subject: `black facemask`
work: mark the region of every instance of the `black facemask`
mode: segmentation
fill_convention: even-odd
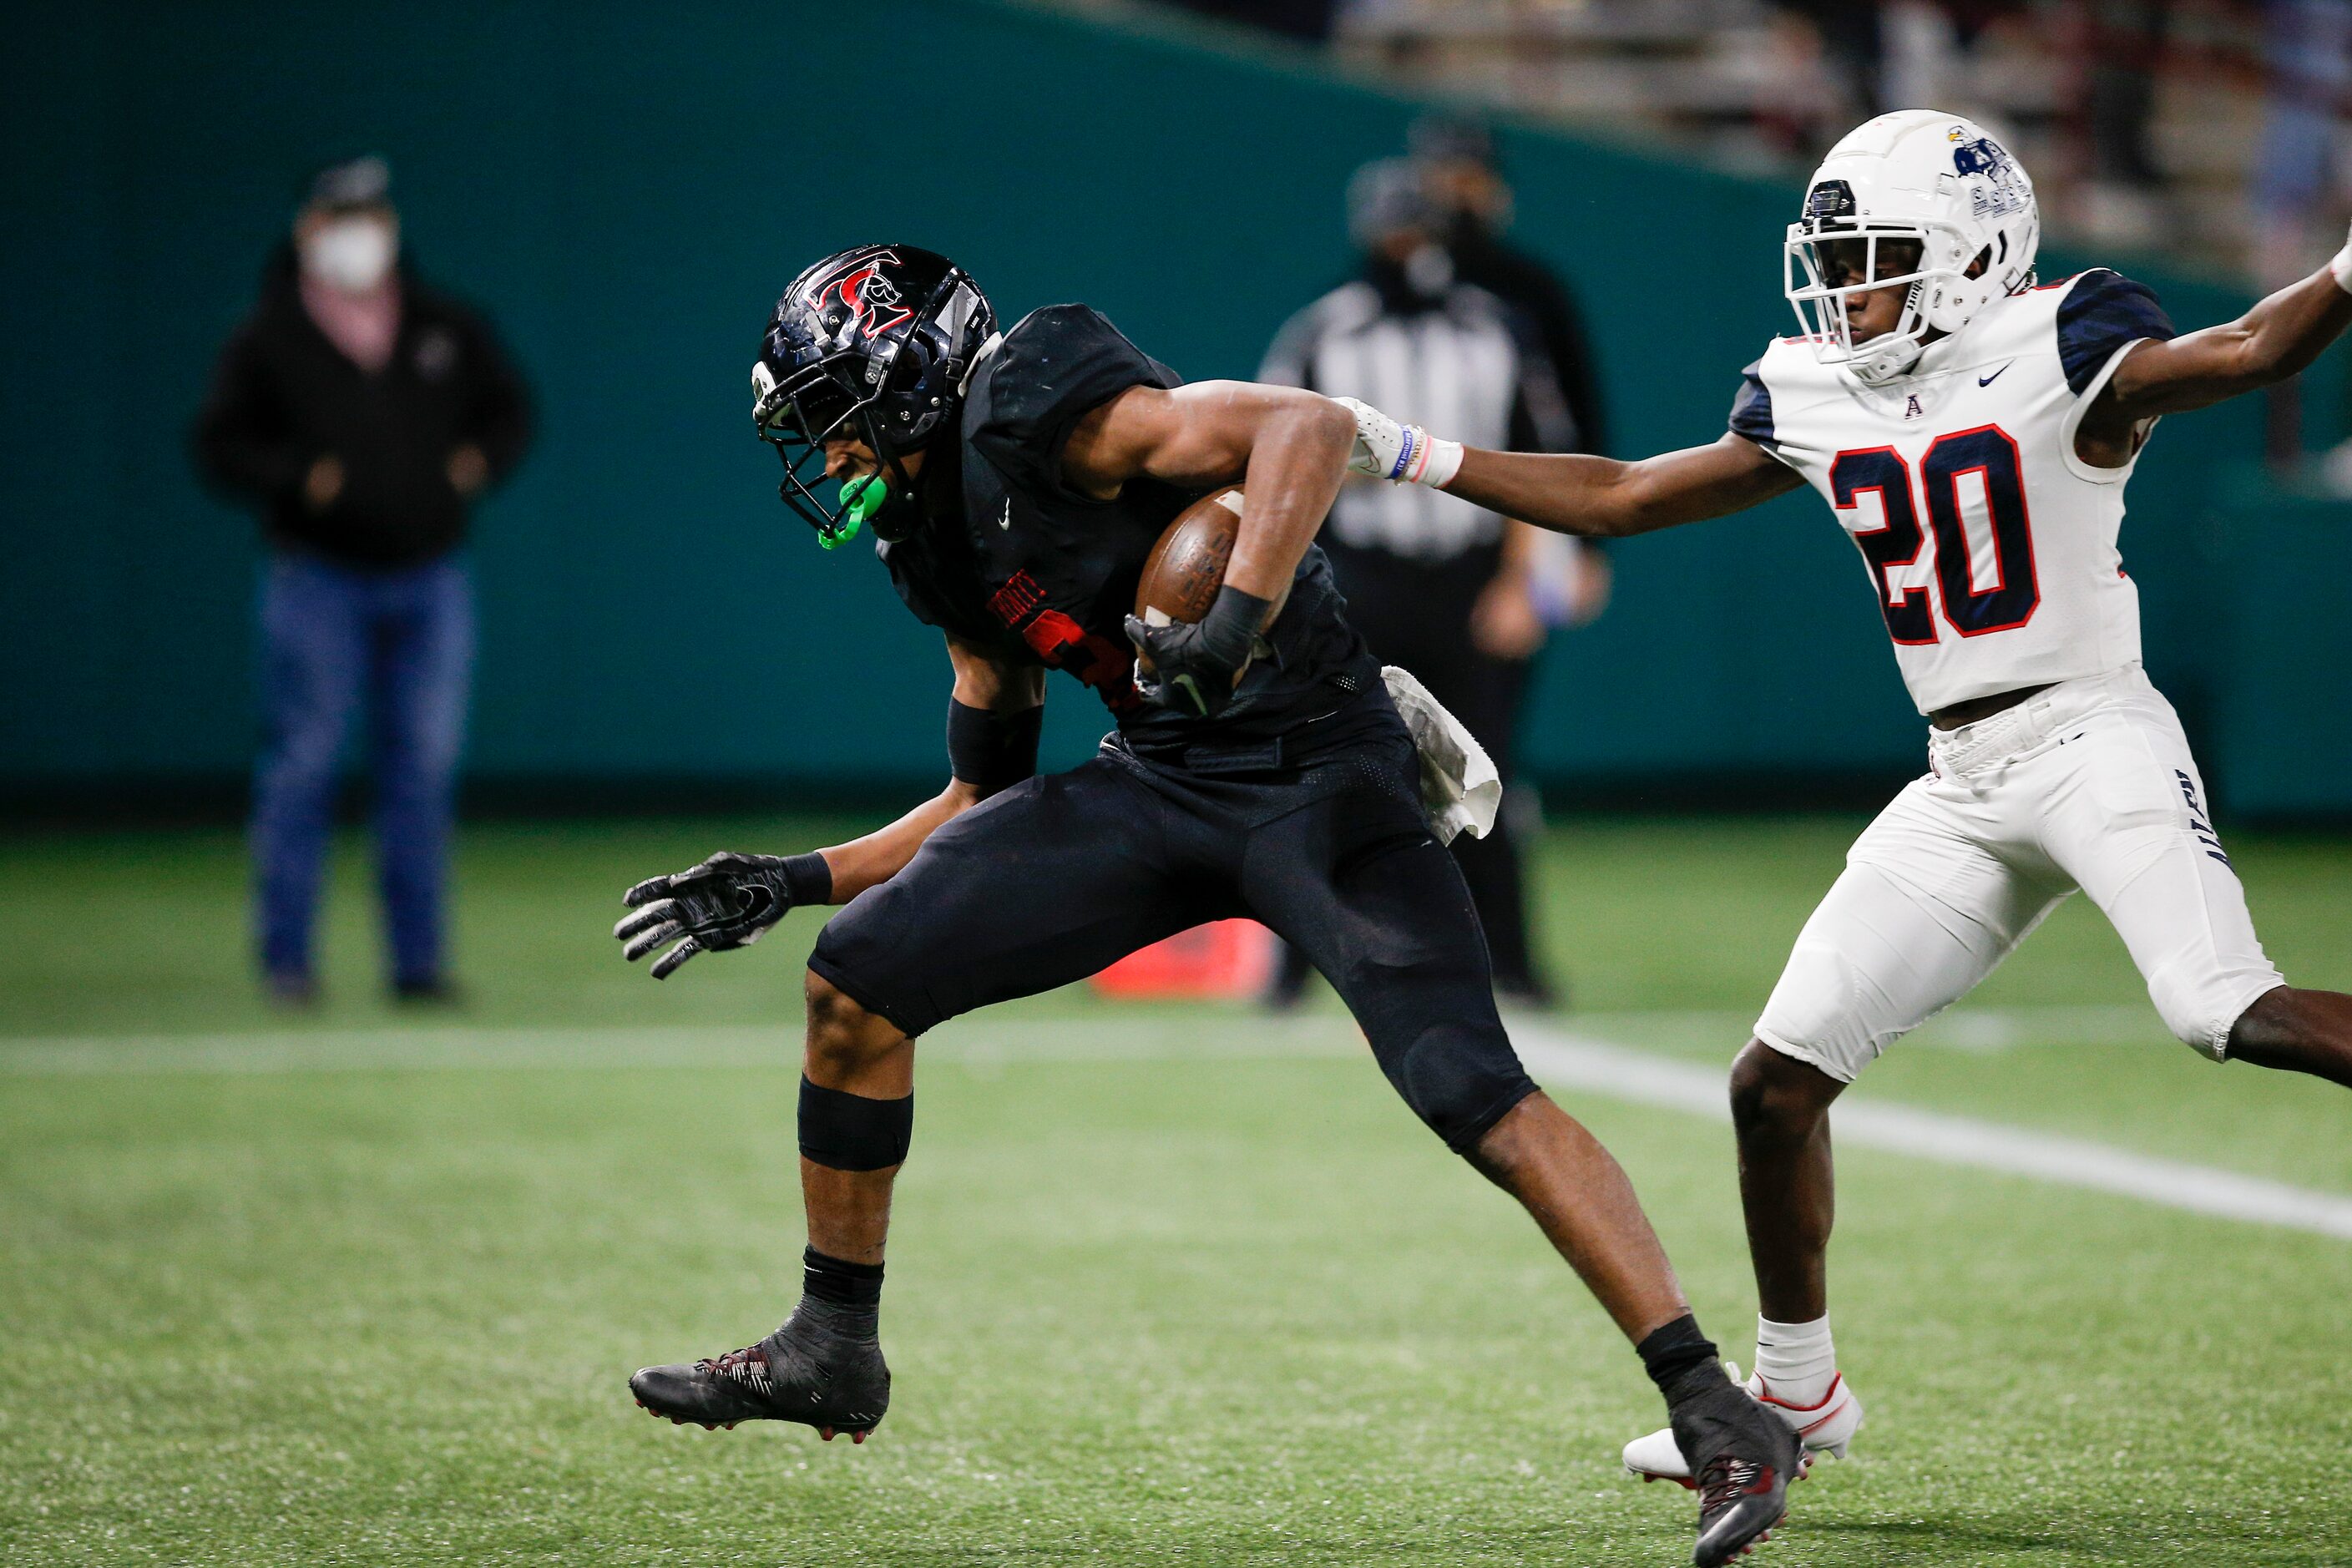
[[[1484,246],[1494,238],[1493,231],[1484,220],[1467,209],[1456,209],[1447,216],[1444,242],[1448,249],[1457,252]]]
[[[1444,303],[1454,279],[1450,259],[1441,247],[1432,243],[1400,263],[1381,251],[1366,255],[1363,276],[1380,292],[1384,309],[1391,314],[1414,314],[1435,309]]]

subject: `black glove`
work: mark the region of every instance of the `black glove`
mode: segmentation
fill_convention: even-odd
[[[1139,661],[1135,678],[1139,690],[1146,700],[1192,717],[1208,718],[1222,712],[1233,699],[1236,684],[1260,645],[1260,632],[1271,601],[1243,592],[1229,584],[1223,586],[1206,616],[1198,623],[1173,622],[1155,628],[1131,614],[1124,621],[1130,641],[1154,668],[1148,676]]]
[[[662,980],[698,952],[750,946],[794,906],[828,901],[831,895],[831,869],[821,855],[810,854],[788,858],[721,852],[678,874],[652,878],[627,889],[623,901],[637,911],[615,924],[614,937],[625,942],[625,958],[632,963],[674,938],[684,938],[652,965],[652,977]]]

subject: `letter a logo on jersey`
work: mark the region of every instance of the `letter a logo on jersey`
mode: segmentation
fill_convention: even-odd
[[[1904,417],[1907,419],[1919,417],[1923,416],[1924,411],[1916,394],[1908,395],[1906,407]]]

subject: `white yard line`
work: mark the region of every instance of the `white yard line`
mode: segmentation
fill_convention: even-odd
[[[0,1038],[0,1077],[108,1076],[186,1073],[226,1075],[564,1068],[578,1069],[787,1068],[800,1058],[800,1027],[786,1026],[423,1027],[275,1033]],[[1350,1055],[1363,1047],[1343,1021],[1314,1018],[1272,1021],[1237,1016],[1213,1020],[1163,1017],[1112,1021],[1095,1017],[1024,1020],[1015,1029],[962,1019],[923,1039],[924,1057],[980,1067],[1032,1060],[1100,1061]]]
[[[796,1058],[797,1029],[715,1026],[666,1028],[556,1027],[390,1029],[318,1033],[0,1040],[0,1078],[435,1070],[736,1068],[784,1069]],[[2352,1239],[2352,1198],[2054,1134],[1855,1097],[1841,1102],[1833,1115],[1841,1143],[2116,1194],[2193,1213]],[[1363,1047],[1342,1021],[1326,1016],[1272,1021],[1220,1014],[1117,1020],[1103,1016],[1024,1020],[1012,1027],[963,1019],[925,1040],[925,1057],[981,1069],[1029,1061],[1134,1061],[1353,1055]],[[1727,1119],[1724,1068],[1659,1055],[1517,1017],[1512,1034],[1530,1073],[1548,1085],[1719,1120]]]
[[[1835,1135],[1841,1145],[1860,1145],[1907,1156],[2100,1191],[2190,1212],[2352,1239],[2352,1198],[2204,1166],[2139,1154],[2091,1142],[1865,1099],[1841,1100],[1833,1113]],[[1531,1074],[1547,1084],[1727,1121],[1726,1072],[1520,1021],[1514,1028],[1514,1040]]]
[[[2170,1046],[2171,1038],[2150,1005],[2049,1005],[2013,1006],[1961,1006],[1940,1016],[1904,1040],[1905,1051],[1936,1048],[1979,1054],[2070,1045]],[[1653,1042],[1711,1046],[1728,1051],[1748,1037],[1756,1014],[1753,1009],[1578,1014],[1579,1031],[1598,1038],[1622,1037],[1635,1044]]]

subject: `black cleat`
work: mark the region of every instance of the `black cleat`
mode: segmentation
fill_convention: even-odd
[[[1788,1484],[1802,1477],[1811,1461],[1795,1432],[1741,1388],[1725,1380],[1680,1402],[1670,1412],[1675,1437],[1697,1479],[1700,1503],[1697,1537],[1692,1559],[1697,1568],[1717,1568],[1762,1544],[1786,1514]]]
[[[638,1405],[677,1424],[693,1422],[711,1430],[753,1419],[785,1420],[815,1426],[825,1440],[844,1432],[861,1444],[881,1420],[888,1406],[890,1376],[875,1331],[876,1313],[804,1298],[790,1319],[772,1333],[751,1346],[695,1363],[643,1368],[629,1380]]]

